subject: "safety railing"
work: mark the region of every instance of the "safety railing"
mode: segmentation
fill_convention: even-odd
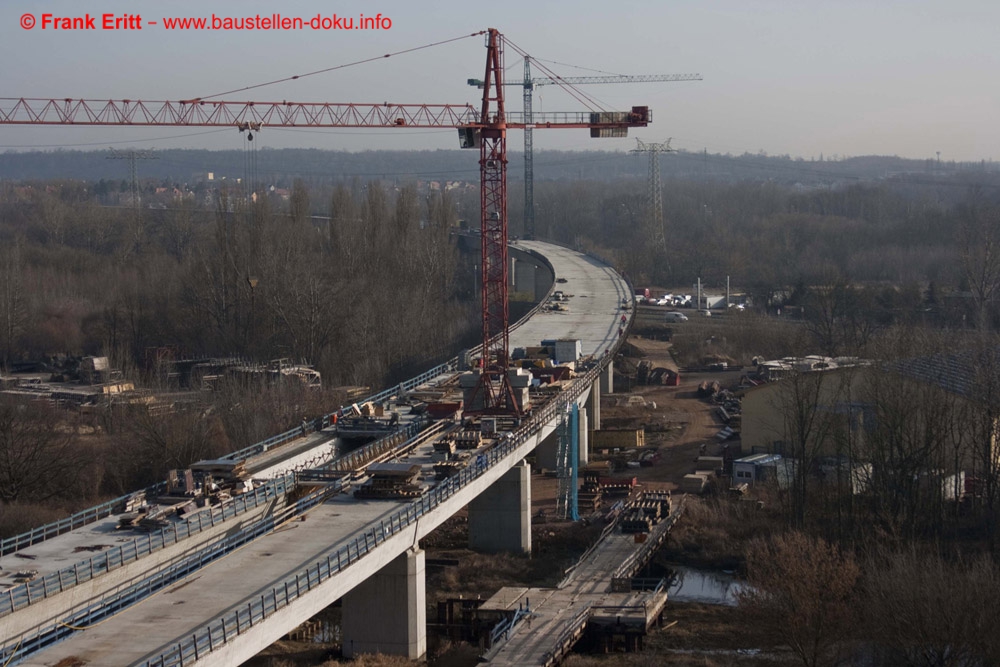
[[[467,468],[444,484],[437,486],[422,497],[358,536],[345,546],[328,553],[325,560],[320,560],[260,596],[260,601],[250,601],[245,609],[241,608],[209,624],[190,638],[176,644],[156,658],[146,661],[146,665],[182,665],[228,641],[285,606],[301,595],[324,582],[368,553],[389,537],[408,526],[506,457],[529,438],[535,429],[554,419],[560,411],[591,385],[606,364],[602,359],[596,366],[558,397],[537,411],[516,430],[479,458],[484,464]],[[366,401],[383,402],[402,391],[406,391],[457,368],[457,359],[453,359],[395,387],[369,397]],[[301,436],[301,428],[295,428],[239,452],[248,452],[252,449],[263,451],[285,439]],[[328,425],[334,412],[321,418],[323,426]],[[618,339],[609,352],[614,353],[624,340]]]
[[[586,606],[565,626],[563,630],[553,643],[554,648],[543,655],[541,664],[547,667],[558,663],[561,657],[569,651],[582,633],[588,622],[592,611],[591,606]]]
[[[64,519],[56,521],[0,541],[0,557],[31,545],[102,519],[115,513],[115,509],[143,491],[128,494],[84,510]],[[387,389],[362,399],[360,403],[370,402],[381,403],[403,392],[411,390],[439,376],[455,371],[459,366],[459,359],[455,357],[392,388]],[[286,431],[226,455],[225,460],[243,461],[303,436],[302,426],[296,426]],[[310,421],[317,430],[329,427],[333,422],[333,416],[341,414],[339,409]],[[511,327],[517,328],[534,315],[548,298],[544,299]],[[554,273],[554,269],[547,258],[533,250],[520,249],[537,257]],[[155,494],[164,491],[165,483],[160,483],[145,490],[146,493]],[[478,350],[480,346],[476,346],[473,351]]]
[[[342,472],[358,470],[374,458],[385,453],[391,449],[416,436],[421,430],[424,424],[419,421],[415,421],[391,434],[348,453],[323,467]]]
[[[687,496],[682,496],[681,500],[677,507],[669,516],[654,527],[640,549],[631,553],[612,575],[612,581],[630,579],[649,559],[666,537],[670,530],[682,514]]]
[[[326,553],[306,568],[278,583],[257,597],[246,601],[235,610],[210,622],[188,637],[170,646],[161,653],[140,664],[146,667],[171,667],[192,663],[247,631],[357,562],[389,539],[435,509],[457,492],[504,460],[517,450],[542,426],[555,418],[568,403],[575,400],[596,380],[604,365],[599,363],[564,392],[541,408],[519,427],[477,458],[477,464],[462,469],[459,473],[376,524],[372,524],[345,544]],[[622,341],[616,341],[616,349]]]
[[[91,626],[213,562],[281,525],[291,518],[310,509],[341,490],[343,485],[331,484],[312,492],[277,513],[270,514],[232,534],[223,535],[202,546],[196,553],[179,556],[153,570],[131,578],[101,595],[99,599],[80,603],[39,624],[31,630],[20,634],[15,643],[14,637],[3,638],[11,642],[0,649],[0,663],[5,665],[15,658],[23,658],[76,632]]]
[[[6,615],[128,564],[247,512],[284,495],[294,484],[294,475],[288,475],[272,480],[250,493],[243,494],[204,511],[200,511],[185,521],[174,522],[152,533],[140,536],[73,565],[48,574],[39,579],[15,586],[0,594],[0,617]]]
[[[480,662],[489,661],[509,638],[512,631],[522,620],[532,615],[527,599],[523,605],[519,604],[518,609],[512,614],[501,619],[491,630],[489,634],[485,639],[485,644],[480,654]]]
[[[131,500],[145,494],[154,495],[162,491],[165,487],[165,483],[160,483],[143,490],[127,494],[76,513],[64,519],[44,525],[26,532],[5,539],[0,542],[0,557],[7,555],[16,551],[102,519],[116,512],[116,508],[122,507]]]

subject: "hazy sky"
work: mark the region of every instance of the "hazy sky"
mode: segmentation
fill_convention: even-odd
[[[366,0],[242,1],[3,0],[0,9],[0,97],[182,99],[208,95],[443,40],[494,26],[534,57],[564,63],[550,66],[563,76],[587,75],[589,69],[623,74],[701,73],[703,82],[587,86],[584,90],[608,107],[622,109],[641,104],[653,108],[655,123],[625,139],[592,140],[581,130],[550,130],[535,132],[536,149],[630,149],[636,136],[652,142],[671,137],[674,148],[738,154],[761,151],[807,158],[877,154],[948,160],[977,160],[998,157],[1000,100],[996,74],[1000,68],[1000,4],[994,0],[732,0],[503,2]],[[482,77],[486,57],[481,36],[405,55],[226,97],[232,99],[350,102],[477,103],[477,91],[464,83],[468,77]],[[240,148],[236,131],[201,128],[33,128],[0,126],[0,149],[68,147]],[[455,131],[292,130],[271,128],[260,135],[260,147],[312,147],[338,149],[458,148]],[[166,31],[163,17],[204,16],[224,16],[370,16],[380,13],[391,18],[391,29],[378,31]],[[88,12],[100,22],[102,13],[141,15],[144,25],[142,30],[64,32],[41,28],[42,13],[80,17]],[[535,92],[535,111],[585,110],[565,93],[550,85]],[[506,63],[510,79],[521,77],[522,61],[508,49]],[[520,89],[507,88],[512,110],[521,109]],[[34,30],[20,27],[25,12],[36,17]],[[511,150],[520,150],[521,133],[511,132]]]

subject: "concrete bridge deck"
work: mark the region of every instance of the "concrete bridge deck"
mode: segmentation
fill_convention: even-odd
[[[137,604],[14,665],[48,665],[71,658],[93,664],[175,664],[168,659],[157,662],[159,653],[222,619],[221,635],[225,648],[197,657],[197,664],[232,665],[248,658],[309,616],[345,594],[401,555],[418,547],[419,540],[461,507],[465,506],[506,473],[554,429],[550,420],[536,425],[537,433],[524,434],[484,471],[469,475],[461,488],[440,497],[441,503],[432,507],[430,502],[359,501],[348,495],[340,494],[296,521],[283,526]],[[544,254],[553,265],[556,275],[567,280],[558,286],[572,296],[568,313],[540,312],[512,333],[512,345],[536,345],[544,338],[580,338],[585,355],[600,356],[617,344],[621,299],[628,296],[628,285],[608,267],[571,250],[537,242],[523,244]],[[267,630],[243,635],[235,642],[224,618],[247,606],[251,624],[255,602],[278,584],[284,584],[286,602],[293,598],[287,592],[290,577],[298,585],[300,573],[309,582],[313,567],[318,575],[324,559],[331,581],[281,610],[275,609]],[[330,557],[344,558],[345,549],[350,567],[334,577]],[[430,463],[429,451],[412,453],[412,460]],[[401,512],[407,516],[413,507],[413,523],[394,522]],[[300,450],[295,458],[309,454]],[[328,440],[320,434],[316,442]],[[361,535],[364,551],[358,547]]]

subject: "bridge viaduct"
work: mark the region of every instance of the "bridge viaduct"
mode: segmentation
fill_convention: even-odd
[[[270,459],[291,435],[285,434],[243,453],[248,462],[269,461],[254,477],[272,476],[268,483],[229,508],[214,508],[210,517],[189,520],[145,541],[137,538],[84,561],[73,555],[75,548],[98,541],[116,544],[109,517],[60,535],[4,542],[0,562],[4,572],[30,564],[39,571],[42,587],[14,586],[0,596],[0,664],[40,666],[58,664],[125,665],[234,665],[242,663],[338,599],[343,599],[343,642],[346,655],[377,651],[419,658],[426,652],[424,562],[420,541],[463,507],[469,507],[470,546],[487,551],[531,552],[530,469],[524,458],[534,451],[543,467],[555,458],[559,428],[571,406],[579,406],[579,462],[586,462],[588,430],[600,428],[600,393],[613,391],[611,361],[618,346],[622,299],[631,297],[628,283],[610,267],[596,259],[556,245],[533,241],[513,245],[511,274],[515,292],[530,289],[543,300],[555,285],[571,296],[567,312],[536,309],[511,332],[511,346],[537,346],[542,339],[574,338],[581,340],[584,357],[591,359],[557,395],[536,405],[532,415],[512,430],[497,433],[459,474],[440,482],[422,474],[423,494],[413,501],[358,500],[348,491],[363,480],[335,474],[293,502],[287,492],[300,484],[293,468],[314,468],[329,462],[329,419],[323,419],[317,432],[295,442],[294,458],[270,465]],[[404,393],[454,382],[458,361],[454,361],[374,397],[389,404]],[[429,472],[433,461],[433,437],[411,430],[403,460]],[[111,555],[115,548],[122,552],[116,563]]]

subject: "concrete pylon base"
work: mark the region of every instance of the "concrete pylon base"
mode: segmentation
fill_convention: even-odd
[[[422,659],[426,653],[426,619],[425,552],[418,549],[404,553],[343,597],[343,656],[351,658],[364,653],[379,653],[404,656],[412,660]]]
[[[472,550],[489,553],[508,552],[530,554],[532,549],[531,528],[530,465],[522,460],[469,504],[469,545]]]

